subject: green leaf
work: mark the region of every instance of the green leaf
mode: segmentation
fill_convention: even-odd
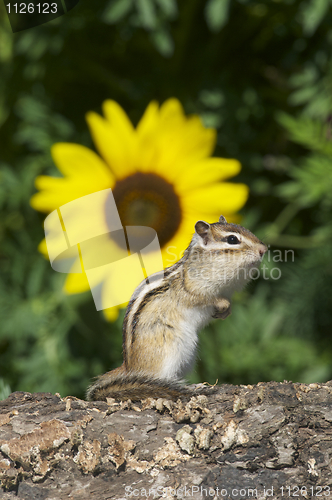
[[[313,99],[317,94],[317,87],[314,86],[310,87],[305,87],[293,92],[289,98],[289,103],[294,106],[304,104]]]
[[[108,24],[114,24],[118,22],[122,19],[128,14],[131,9],[133,4],[133,0],[111,0],[106,7],[101,17],[104,22]]]
[[[206,6],[205,12],[205,16],[208,26],[211,31],[216,32],[220,31],[225,24],[227,23],[229,11],[230,4],[230,0],[209,0]]]
[[[178,12],[176,0],[155,0],[164,14],[169,18],[172,19],[176,17]]]
[[[160,30],[155,32],[152,35],[152,39],[155,46],[159,53],[165,57],[171,57],[174,51],[174,42],[170,34],[165,30]]]
[[[141,23],[144,28],[148,29],[152,29],[156,28],[156,22],[157,22],[155,10],[152,0],[137,0],[137,8],[140,20]]]
[[[304,8],[302,14],[302,24],[305,35],[309,36],[313,35],[326,14],[330,4],[330,0],[311,0]]]

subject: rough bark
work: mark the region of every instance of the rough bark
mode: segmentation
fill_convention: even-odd
[[[45,393],[32,394],[17,392],[0,403],[0,499],[7,500],[17,498],[26,500],[99,499],[146,498],[150,494],[150,498],[289,498],[293,497],[308,498],[317,497],[330,498],[329,486],[332,494],[332,383],[310,385],[272,382],[249,386],[221,386],[215,394],[194,397],[187,401],[146,400],[138,404],[130,402],[117,403],[113,401],[92,403]]]

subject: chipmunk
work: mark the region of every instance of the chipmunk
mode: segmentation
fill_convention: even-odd
[[[123,325],[123,365],[99,377],[95,383],[88,389],[87,396],[88,400],[103,400],[107,398],[139,400],[149,397],[175,399],[181,396],[194,394],[198,386],[183,385],[181,378],[193,366],[199,331],[214,318],[225,319],[231,312],[231,297],[233,292],[241,290],[250,279],[250,272],[262,259],[268,248],[257,237],[248,230],[237,224],[228,223],[222,215],[218,222],[210,224],[204,221],[198,221],[195,225],[195,232],[189,245],[181,259],[162,273],[156,273],[137,287],[127,307]]]

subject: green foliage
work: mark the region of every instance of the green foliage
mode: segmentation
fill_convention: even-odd
[[[50,157],[50,146],[57,141],[75,142],[93,147],[83,115],[90,110],[100,111],[102,100],[112,98],[119,102],[136,124],[151,99],[162,101],[171,96],[180,99],[187,113],[199,113],[206,125],[218,129],[216,155],[241,159],[243,170],[234,182],[247,182],[252,193],[243,212],[243,222],[270,246],[269,256],[265,257],[265,273],[234,300],[232,316],[225,321],[216,321],[201,334],[200,356],[192,380],[199,381],[239,383],[289,379],[305,382],[322,381],[332,377],[332,263],[332,174],[332,117],[331,4],[329,0],[229,1],[223,0],[81,0],[78,6],[62,17],[33,29],[13,34],[0,1],[0,397],[5,398],[10,390],[49,391],[83,396],[91,377],[121,364],[121,326],[123,315],[111,325],[95,310],[90,293],[68,296],[62,292],[65,276],[54,272],[36,248],[43,237],[43,216],[30,209],[29,200],[34,191],[34,179],[38,174],[59,175]],[[294,257],[286,260],[285,250],[292,250]],[[280,269],[281,277],[277,280],[275,268]],[[283,259],[276,259],[278,250]]]

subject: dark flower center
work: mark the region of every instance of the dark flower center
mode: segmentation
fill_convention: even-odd
[[[182,217],[180,202],[178,196],[175,192],[173,186],[160,176],[152,173],[144,173],[138,172],[118,181],[113,190],[113,194],[120,217],[123,226],[146,226],[155,229],[158,235],[160,246],[162,247],[166,245],[176,233],[180,225]]]

